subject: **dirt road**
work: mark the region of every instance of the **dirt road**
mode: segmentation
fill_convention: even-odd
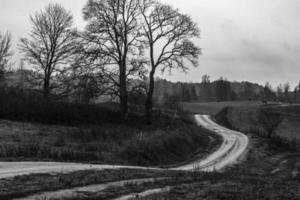
[[[178,170],[186,170],[197,169],[201,171],[219,171],[231,165],[236,163],[245,156],[249,144],[249,140],[247,136],[239,132],[228,129],[219,125],[212,120],[209,116],[205,115],[196,115],[195,117],[198,125],[203,127],[219,135],[223,138],[223,142],[221,146],[213,153],[206,158],[205,159],[194,162],[187,165],[176,168]]]
[[[199,160],[194,161],[189,164],[175,168],[170,169],[150,168],[131,166],[100,165],[81,164],[75,163],[68,163],[46,162],[0,162],[0,178],[7,178],[22,175],[42,173],[67,173],[82,170],[86,170],[95,169],[99,170],[110,169],[119,169],[123,168],[140,169],[167,170],[194,170],[196,169],[202,171],[219,171],[239,161],[243,156],[246,152],[249,142],[247,136],[241,133],[227,129],[215,123],[209,116],[205,115],[196,115],[195,119],[198,125],[203,127],[216,133],[223,137],[223,142],[221,146],[213,153],[206,158]]]

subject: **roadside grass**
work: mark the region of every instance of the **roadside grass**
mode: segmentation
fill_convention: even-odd
[[[266,105],[264,106],[259,106],[251,107],[247,106],[235,107],[228,107],[224,109],[216,115],[216,120],[220,123],[228,127],[247,133],[254,133],[262,137],[271,138],[277,146],[283,146],[287,148],[295,149],[299,148],[300,138],[300,106],[298,105],[279,106],[273,105]]]
[[[171,171],[157,170],[149,170],[127,169],[122,169],[118,170],[88,170],[75,172],[64,174],[33,174],[29,175],[19,176],[9,179],[0,179],[0,199],[20,198],[47,191],[56,191],[62,189],[66,189],[83,186],[108,183],[118,181],[138,179],[153,178],[157,178],[157,180],[162,177],[169,179],[167,182],[168,183],[176,182],[173,180],[178,180],[189,181],[197,179],[204,177],[202,173],[194,172]],[[109,191],[113,190],[113,188],[109,188],[105,193],[108,195],[112,195]],[[161,180],[161,185],[166,181]],[[130,186],[129,183],[124,186]],[[142,189],[148,185],[145,185]],[[133,188],[135,186],[131,186]]]
[[[142,170],[137,170],[124,169],[120,170],[107,170],[99,171],[93,170],[81,171],[65,174],[36,174],[20,176],[15,177],[11,179],[0,179],[0,198],[3,199],[15,198],[29,196],[29,195],[44,191],[55,191],[55,190],[71,188],[81,186],[111,182],[116,181],[132,179],[141,178],[147,178],[159,176],[164,176],[168,175],[162,172]]]
[[[186,184],[178,186],[173,187],[168,193],[142,198],[139,200],[157,200],[161,199],[180,200],[192,199],[227,200],[270,200],[268,199],[277,200],[295,200],[299,199],[300,195],[299,187],[300,185],[298,181],[294,180],[276,180],[272,179],[256,178],[255,180],[247,178],[241,177],[239,181],[231,180],[220,181],[217,183],[213,184],[205,182],[198,182],[191,184]]]
[[[138,124],[134,125],[118,124],[104,124],[101,126],[91,126],[73,127],[27,123],[7,121],[0,121],[0,160],[13,161],[64,161],[113,164],[142,165],[147,166],[159,166],[179,163],[196,157],[195,152],[199,156],[207,154],[219,144],[220,138],[214,134],[195,125],[178,120],[163,126],[149,126]]]
[[[117,186],[109,187],[103,190],[85,193],[84,195],[72,196],[72,199],[111,199],[120,197],[124,195],[133,194],[152,189],[162,188],[168,186],[177,188],[186,185],[200,183],[207,187],[213,186],[221,181],[228,180],[232,177],[232,173],[238,176],[240,172],[232,169],[224,173],[219,173],[215,172],[211,173],[200,172],[164,171],[145,170],[127,169],[122,169],[120,170],[102,170],[104,171],[91,170],[75,172],[67,174],[35,174],[15,177],[11,179],[4,179],[0,180],[0,198],[5,199],[26,197],[35,194],[44,192],[55,191],[83,186],[109,183],[119,181],[127,180],[129,181],[122,186]],[[156,180],[135,184],[130,183],[130,180],[139,179],[144,179],[147,178],[153,178]],[[229,180],[233,181],[240,179],[238,177],[234,177]],[[248,176],[243,176],[244,178]]]
[[[100,192],[91,193],[87,195],[89,197],[73,197],[70,199],[77,200],[95,200],[102,199],[100,200],[117,199],[122,197],[125,195],[129,195],[136,196],[138,200],[139,198],[138,194],[137,197],[135,194],[149,190],[160,188],[169,187],[175,187],[179,185],[184,184],[191,183],[197,180],[195,177],[190,177],[192,176],[187,175],[187,177],[175,177],[167,179],[155,180],[152,182],[145,182],[140,184],[136,184],[128,183],[123,186],[111,187],[105,189]],[[67,198],[68,199],[63,199],[65,200],[69,199]]]

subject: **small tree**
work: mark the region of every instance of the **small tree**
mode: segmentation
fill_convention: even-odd
[[[24,54],[28,62],[35,67],[37,73],[34,79],[37,79],[43,86],[43,92],[44,98],[48,98],[53,87],[51,82],[56,75],[66,72],[66,66],[70,63],[75,50],[75,35],[72,30],[73,18],[70,12],[66,11],[60,4],[49,4],[45,9],[30,16],[30,18],[32,25],[32,31],[28,38],[22,38],[20,42],[20,49]]]
[[[187,70],[186,63],[190,62],[193,66],[197,66],[198,62],[198,58],[201,52],[199,48],[195,46],[191,39],[199,37],[200,33],[198,26],[188,15],[181,14],[180,12],[169,5],[163,4],[150,0],[144,0],[140,6],[144,20],[144,25],[143,29],[145,38],[145,43],[149,49],[150,70],[149,77],[149,87],[147,93],[147,99],[145,104],[146,114],[146,119],[148,124],[152,124],[152,100],[155,87],[154,79],[157,69],[159,68],[163,71],[167,69],[171,70],[176,69]]]
[[[5,33],[7,34],[3,35],[0,33],[0,81],[3,81],[4,77],[4,75],[5,71],[9,64],[9,59],[12,55],[11,48],[11,42],[12,38],[10,33]]]

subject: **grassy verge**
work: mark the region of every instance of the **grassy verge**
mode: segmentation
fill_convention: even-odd
[[[294,180],[278,180],[263,178],[255,178],[257,179],[242,177],[238,180],[229,180],[229,176],[227,180],[221,180],[217,183],[203,182],[198,182],[190,184],[185,184],[172,188],[170,192],[163,194],[151,196],[146,198],[141,198],[144,200],[156,200],[163,199],[182,200],[191,199],[228,200],[258,200],[256,199],[265,200],[269,199],[282,200],[295,200],[300,198],[299,189],[298,189],[300,185],[298,181]]]
[[[218,144],[219,138],[213,134],[193,124],[183,122],[178,120],[163,126],[149,126],[138,124],[134,125],[118,124],[104,124],[101,126],[91,126],[73,127],[37,124],[6,121],[0,121],[0,159],[14,161],[23,160],[30,160],[86,162],[113,164],[123,164],[153,166],[169,165],[182,162],[191,159],[195,156],[195,152],[199,155],[203,155],[209,152]]]
[[[193,177],[189,174],[186,174],[186,177],[173,177],[169,179],[158,180],[151,182],[146,182],[139,184],[132,184],[128,183],[123,186],[114,187],[110,187],[100,192],[91,193],[86,197],[72,197],[72,199],[77,200],[95,200],[102,199],[100,200],[116,199],[121,197],[125,195],[134,194],[132,195],[149,190],[167,187],[167,186],[174,187],[182,184],[186,184],[194,182],[200,179],[201,176],[197,176]]]
[[[227,107],[217,114],[216,118],[218,122],[228,127],[247,133],[254,133],[261,137],[272,139],[274,143],[278,146],[289,148],[294,150],[299,149],[300,137],[299,130],[300,132],[300,106],[263,106],[249,107],[245,106],[243,107]]]

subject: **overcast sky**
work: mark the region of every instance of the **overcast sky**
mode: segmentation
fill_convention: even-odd
[[[235,80],[239,81],[244,80],[257,82],[263,84],[268,81],[276,87],[279,83],[290,82],[293,87],[300,81],[300,3],[299,0],[162,0],[180,9],[182,13],[190,14],[198,24],[201,30],[201,38],[197,43],[203,49],[203,54],[200,58],[200,64],[198,68],[193,68],[186,74],[177,72],[173,72],[171,76],[166,76],[169,80],[178,81],[201,81],[201,76],[208,73],[214,80],[221,76],[226,77],[230,80]],[[41,9],[51,2],[56,2],[60,3],[73,13],[75,20],[75,25],[81,29],[84,27],[81,10],[87,0],[0,0],[0,32],[8,31],[12,32],[14,39],[14,49],[19,37],[27,35],[30,29],[29,20],[29,14]],[[20,57],[16,49],[14,59],[17,63]]]

